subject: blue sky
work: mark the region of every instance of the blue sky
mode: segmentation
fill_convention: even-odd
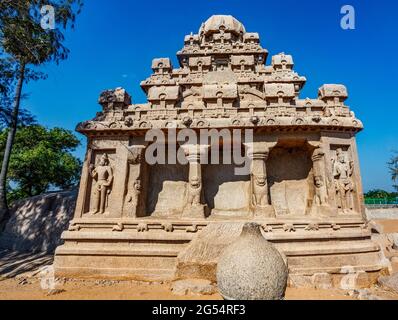
[[[101,107],[96,103],[101,90],[122,86],[132,95],[134,103],[145,102],[145,96],[139,86],[140,81],[149,76],[152,59],[156,57],[171,57],[177,66],[175,54],[183,45],[184,35],[197,32],[201,23],[214,14],[231,14],[243,23],[249,32],[259,32],[263,47],[267,48],[271,55],[281,52],[292,54],[295,61],[295,71],[307,77],[307,83],[300,97],[316,97],[318,88],[325,83],[342,83],[348,87],[350,97],[346,102],[364,123],[366,129],[357,136],[364,189],[380,188],[392,190],[392,184],[386,164],[393,150],[398,148],[398,119],[397,86],[398,64],[395,56],[398,49],[398,5],[396,1],[386,0],[336,0],[322,1],[286,0],[282,1],[218,0],[183,1],[179,0],[157,1],[113,0],[86,0],[85,6],[76,24],[76,30],[66,32],[66,45],[71,51],[70,58],[59,65],[49,64],[41,69],[48,73],[48,79],[28,84],[24,91],[30,95],[25,105],[37,118],[39,122],[49,127],[59,126],[73,130],[78,122],[91,119]],[[346,4],[353,5],[356,11],[356,30],[343,30],[340,26],[340,8]],[[82,159],[85,151],[85,139],[81,136],[83,145],[76,153]]]

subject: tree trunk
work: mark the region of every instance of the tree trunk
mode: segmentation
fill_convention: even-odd
[[[0,176],[0,228],[8,218],[9,214],[7,199],[7,176],[10,158],[13,145],[18,123],[18,118],[21,96],[25,73],[25,63],[21,62],[19,68],[18,81],[15,93],[13,110],[11,120],[10,126],[5,149],[3,159]]]

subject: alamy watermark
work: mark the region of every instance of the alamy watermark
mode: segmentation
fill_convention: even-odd
[[[202,129],[198,131],[190,129],[185,129],[178,131],[174,128],[170,128],[167,132],[157,129],[150,130],[146,133],[145,140],[150,145],[146,148],[145,155],[145,160],[149,165],[162,164],[178,164],[185,165],[189,163],[190,158],[203,164],[235,164],[235,175],[248,175],[250,172],[251,159],[249,155],[253,152],[253,141],[254,133],[252,129],[243,130],[239,129],[227,130],[229,129]]]
[[[54,30],[56,26],[55,23],[55,10],[53,6],[49,5],[45,5],[41,7],[40,12],[40,13],[42,17],[40,21],[41,28],[45,30]]]
[[[355,8],[351,5],[344,5],[341,9],[340,13],[344,16],[341,18],[340,25],[343,30],[354,30],[356,27],[356,17]]]

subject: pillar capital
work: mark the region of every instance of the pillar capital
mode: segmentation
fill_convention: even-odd
[[[268,158],[270,149],[274,147],[277,144],[273,142],[250,142],[248,143],[244,143],[244,144],[247,149],[247,155],[250,159],[255,160],[267,160]]]
[[[321,161],[323,158],[325,154],[325,153],[322,148],[318,148],[314,150],[312,157],[312,161],[314,162]]]
[[[183,150],[186,157],[189,162],[200,162],[201,158],[206,155],[210,145],[189,144],[184,144],[180,146]]]
[[[186,144],[181,145],[181,146],[189,163],[189,179],[187,189],[187,201],[183,210],[183,218],[193,219],[205,217],[205,207],[206,207],[203,203],[202,194],[203,186],[202,177],[201,158],[206,155],[206,153],[210,145]]]
[[[262,151],[257,150],[257,151],[248,149],[247,156],[252,160],[267,160],[269,155],[269,151],[265,151],[261,150]]]

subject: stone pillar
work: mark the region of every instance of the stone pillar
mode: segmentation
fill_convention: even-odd
[[[187,186],[186,199],[186,203],[183,212],[182,216],[185,218],[190,218],[194,219],[199,218],[205,218],[206,214],[206,206],[203,202],[203,196],[202,192],[203,188],[202,176],[201,159],[206,153],[210,145],[182,145],[181,147],[184,151],[187,159],[189,163],[189,181]]]
[[[268,180],[266,166],[266,162],[268,158],[269,154],[269,146],[265,143],[254,143],[246,146],[249,148],[247,154],[251,162],[251,207],[253,212],[255,216],[270,217],[275,217],[275,212],[273,208],[270,203],[269,195]]]
[[[128,145],[128,139],[124,139],[126,140],[115,141],[116,150],[115,157],[112,167],[114,174],[114,179],[112,187],[112,192],[109,199],[109,218],[121,218],[123,210],[123,201],[121,201],[123,193],[125,188],[127,173],[127,160],[128,154],[126,148],[127,143]]]
[[[329,193],[328,195],[329,184],[328,177],[326,173],[325,162],[325,153],[323,149],[318,145],[314,151],[312,156],[313,166],[313,170],[314,195],[311,211],[311,215],[317,215],[315,216],[323,215],[332,216],[333,212],[330,207],[329,200]]]
[[[125,193],[123,211],[123,216],[136,218],[145,215],[145,198],[143,189],[145,184],[142,167],[143,163],[144,152],[145,146],[136,145],[128,148],[128,159],[127,157],[128,166],[127,189]]]
[[[315,196],[312,204],[319,205],[327,205],[328,201],[327,182],[327,178],[325,173],[324,160],[325,154],[322,148],[318,148],[314,150],[312,157],[313,165],[314,180],[315,190]]]
[[[75,210],[74,219],[78,219],[82,218],[84,213],[86,213],[88,207],[89,209],[90,194],[89,196],[90,189],[87,187],[90,182],[90,167],[92,159],[92,154],[91,139],[88,142],[88,148],[86,154],[84,164],[83,162],[81,177],[79,185],[79,191]]]

